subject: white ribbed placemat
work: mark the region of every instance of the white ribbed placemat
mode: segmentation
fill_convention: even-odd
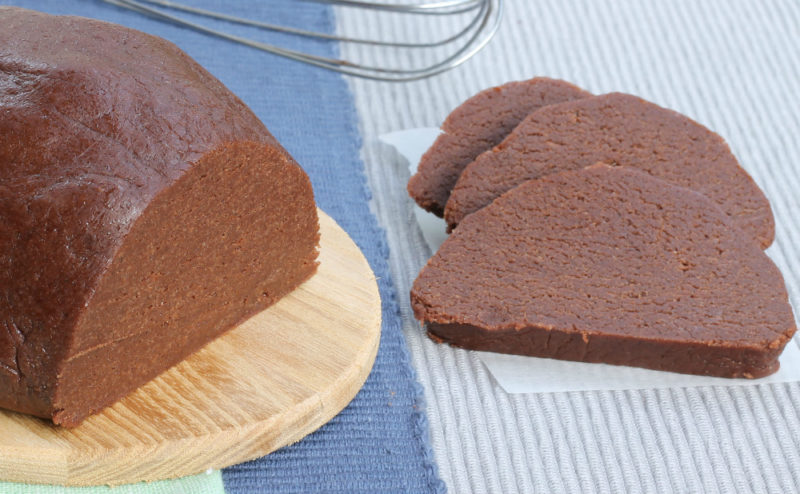
[[[430,342],[412,316],[407,295],[416,273],[430,254],[415,222],[405,188],[408,170],[392,149],[376,140],[379,134],[402,129],[438,125],[451,109],[478,90],[511,80],[540,75],[567,79],[595,93],[623,90],[684,113],[720,133],[771,200],[777,223],[777,241],[768,251],[785,275],[793,307],[800,308],[800,117],[800,1],[705,0],[641,1],[506,0],[506,15],[499,35],[486,50],[461,68],[429,80],[402,85],[351,80],[364,141],[363,154],[373,193],[373,207],[388,234],[391,264],[411,355],[426,395],[431,438],[440,473],[451,492],[554,493],[800,493],[800,384],[623,391],[509,395],[497,386],[473,354]],[[414,19],[341,9],[338,16],[340,32],[370,36],[418,39],[430,36],[430,24],[415,24]],[[343,45],[345,58],[406,60],[408,56]],[[443,18],[435,21],[447,28],[454,21]]]

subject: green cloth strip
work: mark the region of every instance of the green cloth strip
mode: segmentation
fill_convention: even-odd
[[[74,487],[68,488],[57,486],[10,483],[0,482],[0,494],[225,494],[222,478],[220,471],[216,470],[178,479],[145,483],[130,484],[112,487],[103,486],[93,487]]]

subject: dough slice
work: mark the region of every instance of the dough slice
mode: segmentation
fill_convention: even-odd
[[[420,273],[410,295],[415,316],[426,324],[432,339],[471,349],[589,362],[598,362],[712,376],[757,378],[777,371],[779,354],[795,332],[795,323],[781,273],[755,242],[749,241],[717,206],[701,194],[665,182],[635,169],[597,165],[583,170],[565,172],[528,181],[498,198],[490,205],[464,219]]]
[[[774,220],[768,200],[753,180],[739,164],[726,143],[720,136],[683,115],[630,95],[613,93],[550,106],[531,114],[498,146],[482,154],[464,170],[446,205],[445,217],[451,230],[467,215],[485,206],[504,192],[527,180],[562,171],[582,168],[600,162],[634,167],[671,183],[697,191],[707,196],[732,218],[733,223],[765,248],[772,243],[774,236]]]
[[[442,133],[421,159],[417,172],[408,183],[408,193],[421,207],[441,217],[451,191],[463,169],[481,153],[500,143],[528,114],[546,105],[587,97],[592,95],[567,82],[545,78],[535,78],[524,81],[512,82],[485,90],[471,97],[450,113],[442,126]]]

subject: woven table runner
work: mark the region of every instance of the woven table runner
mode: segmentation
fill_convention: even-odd
[[[472,353],[432,343],[414,320],[408,298],[409,287],[430,253],[415,222],[405,187],[409,170],[393,149],[377,140],[380,134],[418,127],[437,127],[453,108],[479,90],[509,81],[544,76],[566,79],[594,93],[627,91],[688,115],[725,137],[741,164],[763,189],[772,204],[777,225],[776,242],[767,252],[783,272],[796,313],[800,308],[800,1],[729,0],[505,0],[505,16],[497,36],[482,53],[459,68],[432,79],[400,85],[351,80],[364,140],[363,154],[374,195],[374,208],[388,233],[392,270],[413,362],[425,390],[432,442],[441,476],[453,493],[777,493],[800,493],[800,383],[753,386],[531,394],[506,394]],[[342,9],[337,16],[340,32],[358,36],[413,40],[442,37],[463,25],[463,18],[437,18],[434,29],[421,20]],[[354,46],[345,48],[343,55],[367,63],[431,63],[447,51],[394,55]]]

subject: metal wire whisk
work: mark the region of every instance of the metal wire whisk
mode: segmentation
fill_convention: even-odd
[[[496,33],[502,17],[503,0],[447,0],[419,3],[385,3],[357,0],[296,0],[300,1],[329,4],[349,8],[388,12],[399,15],[446,16],[470,13],[469,19],[463,28],[446,38],[429,42],[420,42],[370,39],[326,34],[253,20],[194,7],[168,0],[102,0],[108,3],[251,47],[308,64],[349,75],[373,80],[403,82],[417,80],[433,76],[451,69],[463,63],[480,51]],[[444,58],[419,68],[372,65],[320,56],[254,40],[235,35],[194,22],[178,16],[173,12],[182,12],[212,19],[225,21],[298,36],[380,47],[393,50],[423,50],[448,46],[453,46],[454,50]]]

